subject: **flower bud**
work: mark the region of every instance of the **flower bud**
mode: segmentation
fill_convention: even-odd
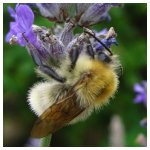
[[[109,17],[108,13],[109,9],[113,6],[118,6],[117,4],[113,5],[110,3],[96,3],[92,5],[84,12],[79,21],[79,25],[84,26],[89,26],[97,23],[105,19],[109,19]]]
[[[63,44],[58,38],[57,40],[57,37],[52,34],[47,28],[43,27],[35,26],[34,24],[33,29],[33,30],[37,37],[37,39],[40,45],[39,49],[41,50],[44,56],[46,55],[47,57],[46,58],[48,63],[55,63],[53,64],[54,66],[56,62],[57,62],[61,61],[62,57],[63,59],[65,55],[66,54],[64,45]]]
[[[60,36],[59,40],[63,42],[61,43],[63,43],[65,47],[70,43],[73,38],[73,30],[74,24],[71,22],[67,22],[69,23],[65,23],[64,28]]]
[[[94,4],[92,3],[77,3],[76,6],[76,20],[79,20],[83,13],[92,5]]]
[[[53,3],[37,3],[36,5],[39,9],[41,14],[45,17],[47,17],[50,21],[61,22],[65,21],[68,16],[69,10],[69,4]]]

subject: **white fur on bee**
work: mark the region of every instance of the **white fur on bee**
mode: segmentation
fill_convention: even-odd
[[[42,83],[38,83],[33,86],[30,90],[28,96],[28,101],[33,111],[39,116],[48,108],[53,104],[55,103],[58,96],[61,98],[65,93],[64,87],[60,84],[56,82],[40,82]]]
[[[64,59],[64,63],[63,61],[60,68],[61,69],[57,71],[59,72],[58,74],[67,78],[67,80],[66,84],[70,85],[71,86],[75,84],[80,78],[82,74],[91,68],[91,62],[89,61],[90,59],[91,58],[87,55],[81,53],[77,61],[74,69],[70,72],[69,70],[71,65],[71,60],[70,62],[69,55],[66,59],[65,61]]]

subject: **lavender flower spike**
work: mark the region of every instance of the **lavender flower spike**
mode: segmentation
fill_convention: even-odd
[[[134,86],[134,90],[137,94],[136,98],[134,99],[134,103],[144,103],[145,107],[147,107],[147,81],[142,81],[142,83],[138,84],[140,83],[135,84]]]
[[[34,15],[32,11],[29,6],[25,5],[21,5],[17,4],[15,9],[16,11],[16,12],[10,7],[9,6],[8,10],[11,16],[12,17],[16,20],[15,21],[10,23],[10,30],[6,36],[6,41],[9,42],[14,40],[11,38],[15,38],[15,42],[16,42],[22,46],[26,46],[26,43],[22,35],[24,32],[25,37],[31,42],[29,43],[34,43],[36,42],[36,38],[35,35],[32,30],[32,26],[34,19]]]

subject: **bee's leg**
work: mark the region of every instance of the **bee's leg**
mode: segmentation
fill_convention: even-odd
[[[37,66],[38,66],[38,69],[42,71],[44,73],[48,75],[54,79],[58,81],[63,83],[65,80],[65,79],[59,76],[51,67],[44,65],[38,56],[34,51],[31,51],[31,54],[32,58]]]
[[[72,69],[74,69],[75,66],[80,53],[79,48],[79,46],[78,45],[74,45],[71,50],[69,54],[71,62],[70,72]]]
[[[93,48],[89,39],[89,35],[84,33],[82,34],[78,37],[76,42],[75,43],[72,47],[69,53],[70,58],[71,62],[71,66],[70,71],[75,68],[76,63],[81,51],[82,51],[81,48],[82,50],[84,43],[87,50],[88,55],[90,55],[93,59],[94,57],[94,53]]]
[[[89,39],[88,42],[87,41],[86,46],[87,54],[93,58],[94,60],[94,51],[90,41]]]
[[[61,77],[51,68],[47,66],[43,65],[41,66],[39,66],[39,68],[40,70],[54,79],[62,83],[64,83],[66,79],[62,77]]]
[[[37,47],[33,47],[35,46],[31,44],[24,35],[23,33],[23,36],[26,42],[27,42],[27,46],[29,50],[31,56],[34,62],[38,67],[38,69],[42,71],[44,73],[48,75],[54,79],[58,81],[63,83],[64,81],[65,83],[65,78],[61,77],[50,67],[43,64],[40,56],[38,53],[38,49],[35,48]]]

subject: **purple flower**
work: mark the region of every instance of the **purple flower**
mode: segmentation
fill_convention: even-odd
[[[61,41],[60,41],[52,35],[46,36],[48,33],[48,29],[40,27],[33,25],[34,17],[34,15],[32,11],[28,5],[21,5],[17,4],[16,7],[16,12],[10,7],[9,6],[8,10],[10,14],[12,18],[13,17],[15,21],[10,23],[10,30],[6,36],[6,41],[12,43],[17,43],[21,45],[22,46],[26,46],[28,50],[28,51],[35,61],[39,60],[43,63],[48,65],[51,59],[55,59],[55,61],[58,61],[58,57],[59,59],[64,56],[64,46]]]
[[[82,26],[89,26],[95,24],[104,20],[110,20],[110,16],[109,16],[108,12],[111,7],[121,6],[121,4],[117,3],[85,3],[75,4],[67,3],[69,4],[61,3],[37,3],[36,5],[40,11],[41,15],[48,18],[50,21],[59,22],[64,22],[68,18],[72,19],[73,18],[78,22],[75,22]]]
[[[21,5],[17,4],[15,10],[15,11],[10,7],[8,7],[8,11],[9,11],[11,17],[13,17],[15,21],[10,23],[10,30],[6,36],[6,40],[8,43],[11,39],[13,37],[17,38],[17,42],[22,46],[26,46],[26,43],[24,39],[22,34],[24,33],[24,35],[28,40],[31,43],[35,43],[36,41],[36,37],[32,30],[32,26],[34,19],[34,15],[32,11],[29,6],[25,5]]]
[[[137,94],[136,98],[134,99],[134,103],[144,103],[145,107],[147,107],[147,81],[143,81],[140,83],[138,83],[134,85],[134,90]]]
[[[102,39],[101,42],[103,42],[109,49],[113,44],[118,45],[117,40],[116,42],[116,38],[112,37],[113,38],[106,39]],[[98,43],[95,48],[96,48],[97,51],[102,50],[105,48],[99,43]]]
[[[101,42],[102,42],[109,48],[113,45],[118,45],[118,43],[115,37],[116,35],[115,31],[114,30],[112,26],[109,30],[109,32],[107,29],[103,29],[102,31],[96,33],[96,36],[101,38]],[[100,51],[104,49],[104,47],[98,42],[96,42],[94,48],[95,46],[96,51]]]

